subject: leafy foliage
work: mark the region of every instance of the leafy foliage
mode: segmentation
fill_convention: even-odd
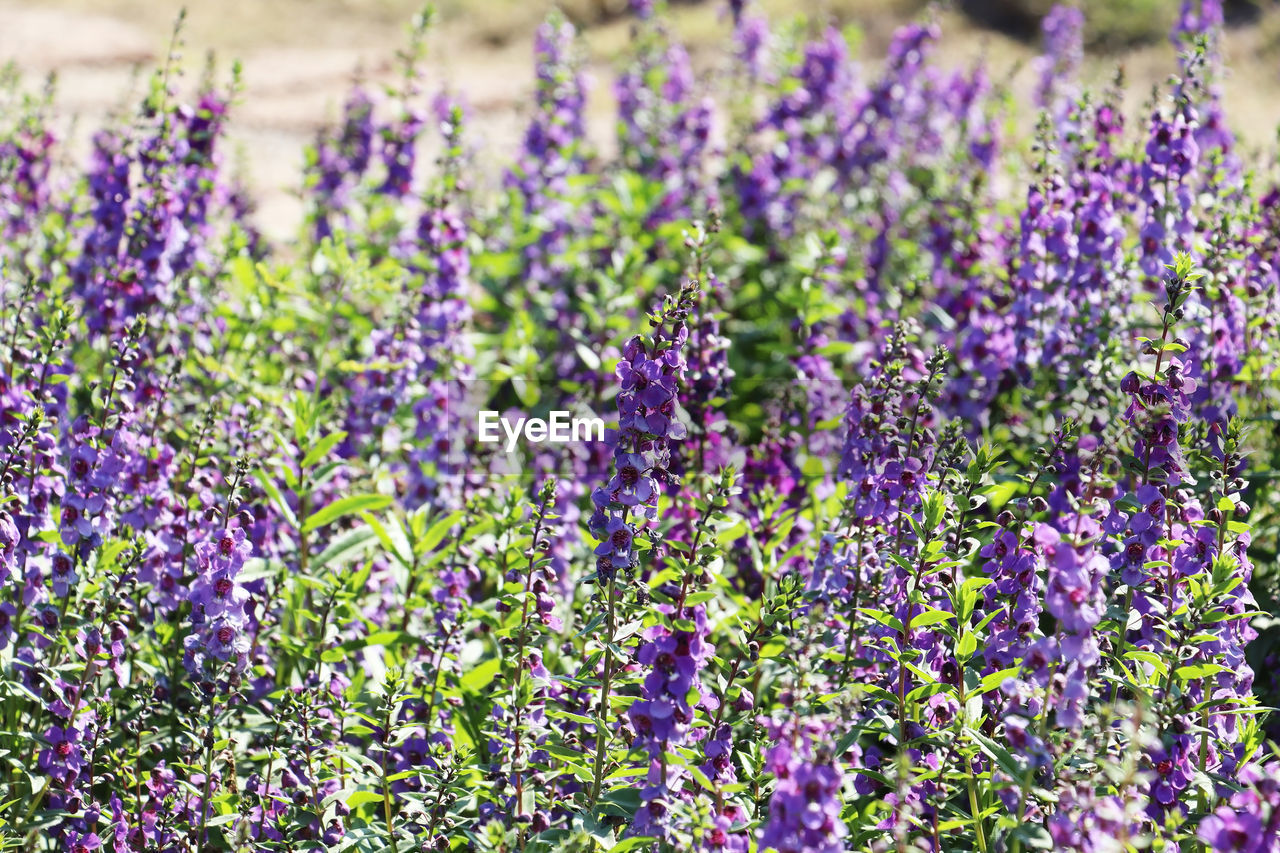
[[[23,98],[7,76],[0,144],[0,841],[25,850],[779,850],[1278,849],[1280,797],[1273,717],[1277,683],[1277,336],[1280,200],[1270,162],[1241,156],[1216,93],[1221,8],[1209,0],[1184,6],[1174,32],[1180,66],[1146,116],[1125,116],[1122,87],[1087,92],[1076,78],[1083,18],[1071,8],[1049,14],[1036,105],[1019,104],[977,68],[949,72],[932,57],[940,32],[930,19],[901,29],[880,72],[858,72],[843,34],[772,25],[746,4],[731,2],[732,49],[705,75],[664,27],[660,4],[635,2],[635,56],[619,76],[619,158],[602,159],[585,137],[585,86],[572,25],[554,14],[535,37],[538,84],[520,156],[492,182],[469,139],[462,105],[425,95],[422,16],[387,92],[353,91],[341,122],[318,138],[302,180],[309,221],[292,245],[270,245],[253,228],[249,201],[222,163],[236,80],[206,79],[187,104],[171,58],[136,114],[100,130],[83,173],[68,167],[46,121],[53,95]],[[531,424],[561,411],[609,422],[605,437],[537,438]],[[512,449],[476,435],[481,410],[524,420]],[[1041,111],[1034,140],[1008,136],[1016,113]]]

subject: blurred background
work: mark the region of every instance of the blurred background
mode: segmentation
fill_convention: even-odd
[[[324,123],[333,121],[350,86],[358,79],[373,84],[394,76],[396,51],[406,44],[408,26],[422,0],[74,0],[0,0],[0,62],[12,61],[31,87],[56,72],[58,117],[81,153],[88,134],[110,114],[134,109],[151,68],[163,60],[179,10],[187,8],[183,56],[193,85],[211,53],[225,74],[234,59],[243,62],[244,89],[233,115],[233,138],[244,177],[259,201],[259,224],[271,236],[293,235],[302,214],[294,193],[300,182],[303,150]],[[547,11],[555,4],[580,28],[591,80],[590,136],[606,157],[612,148],[614,109],[612,83],[618,57],[631,35],[625,0],[437,0],[437,21],[428,40],[426,92],[447,86],[471,107],[470,135],[485,162],[500,164],[517,149],[533,82],[532,34]],[[1011,97],[1028,102],[1034,76],[1029,60],[1039,52],[1039,22],[1052,0],[959,0],[933,8],[944,30],[938,56],[944,64],[963,65],[982,55],[995,82],[1007,84]],[[1122,68],[1135,110],[1175,66],[1167,37],[1179,0],[1081,0],[1088,21],[1086,78],[1104,85]],[[1280,1],[1238,0],[1227,3],[1228,33],[1223,45],[1229,73],[1224,89],[1227,115],[1248,118],[1249,124],[1235,128],[1247,146],[1271,142],[1280,119]],[[923,0],[755,0],[776,23],[796,19],[810,29],[834,22],[848,33],[868,67],[877,65],[896,26],[929,11]],[[669,17],[702,73],[712,74],[727,61],[731,31],[725,0],[672,0]],[[1029,128],[1035,110],[1020,111]]]

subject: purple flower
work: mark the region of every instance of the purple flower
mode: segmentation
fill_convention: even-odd
[[[16,574],[16,565],[17,547],[20,540],[20,535],[17,527],[9,513],[0,508],[0,589],[5,588],[14,578]]]
[[[65,839],[65,850],[69,853],[90,853],[101,848],[101,839],[95,832],[74,832]]]
[[[768,819],[760,833],[759,844],[762,851],[776,850],[780,853],[799,853],[806,850],[815,853],[841,853],[844,849],[843,839],[848,835],[848,829],[841,819],[843,776],[830,761],[817,755],[825,733],[816,719],[790,727],[773,725],[776,744],[767,753],[767,763],[777,782],[769,801]]]
[[[194,558],[196,577],[188,594],[192,607],[192,632],[184,640],[184,666],[194,675],[217,676],[222,664],[228,664],[232,673],[238,674],[247,667],[250,648],[249,619],[246,609],[250,594],[238,583],[237,577],[252,549],[243,529],[237,526],[217,528],[195,546]]]
[[[1055,5],[1042,21],[1044,55],[1036,61],[1041,75],[1035,92],[1037,105],[1053,110],[1055,119],[1060,123],[1065,117],[1069,99],[1074,96],[1075,79],[1083,59],[1083,45],[1084,13],[1076,7],[1065,5]]]
[[[0,650],[7,648],[14,636],[15,632],[14,619],[17,613],[15,605],[6,602],[0,602]]]
[[[585,149],[586,125],[585,121],[586,87],[575,53],[576,32],[572,24],[557,13],[552,13],[536,32],[534,46],[537,83],[534,113],[525,134],[520,158],[516,166],[505,175],[505,184],[519,193],[534,238],[522,251],[530,286],[539,287],[555,283],[569,271],[561,257],[579,223],[579,214],[565,199],[571,178],[583,172],[586,164]]]
[[[77,728],[53,726],[46,731],[44,738],[47,745],[39,754],[37,764],[41,771],[47,773],[65,785],[73,783],[85,765],[81,742],[84,734]]]
[[[1222,808],[1205,818],[1197,831],[1197,836],[1211,849],[1220,853],[1245,853],[1266,848],[1261,847],[1264,831],[1264,827],[1258,815],[1246,813],[1238,813],[1226,808]]]
[[[622,387],[617,397],[619,429],[614,441],[614,473],[604,487],[591,492],[595,509],[588,525],[603,547],[596,552],[599,577],[608,578],[618,569],[630,569],[637,564],[635,552],[618,525],[628,525],[632,539],[642,523],[656,521],[660,483],[672,481],[670,440],[682,439],[687,433],[684,425],[675,419],[675,402],[687,365],[681,351],[689,336],[685,318],[697,293],[692,287],[682,290],[678,298],[668,297],[657,320],[652,340],[647,343],[637,335],[627,342],[614,372]],[[616,551],[610,541],[616,537],[627,549]]]
[[[54,595],[60,598],[66,597],[77,582],[78,577],[74,569],[74,562],[71,556],[61,550],[54,553],[50,560],[50,566]]]
[[[613,517],[608,520],[604,530],[604,538],[595,549],[595,554],[599,556],[610,556],[619,564],[624,564],[629,561],[633,535],[630,527],[621,517]]]
[[[617,456],[616,472],[604,488],[611,501],[627,507],[648,505],[656,495],[656,485],[652,476],[654,465],[644,454],[634,453],[627,453]]]

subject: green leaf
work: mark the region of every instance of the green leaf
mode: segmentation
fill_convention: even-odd
[[[339,431],[329,434],[318,440],[305,455],[299,464],[300,469],[306,470],[312,467],[315,463],[328,456],[331,450],[347,436],[346,431]]]
[[[881,624],[894,630],[900,633],[904,633],[904,628],[900,620],[894,616],[886,612],[870,608],[859,608],[860,612],[868,616]]]
[[[244,566],[236,578],[237,582],[243,584],[266,578],[273,577],[281,571],[283,564],[276,560],[268,560],[261,558],[251,558],[245,561]]]
[[[406,569],[410,567],[412,555],[402,527],[394,517],[388,518],[386,525],[370,513],[362,513],[361,517],[375,533],[386,550]]]
[[[1125,653],[1124,659],[1140,661],[1151,665],[1156,673],[1156,674],[1162,676],[1168,673],[1168,669],[1166,662],[1159,656],[1154,653],[1147,650],[1133,649]]]
[[[1021,488],[1021,482],[1015,479],[996,483],[986,489],[985,493],[993,510],[1000,510]]]
[[[460,680],[460,686],[465,690],[479,693],[481,689],[493,683],[499,672],[501,664],[500,658],[491,657],[472,667],[463,674]]]
[[[978,691],[984,693],[998,689],[1005,679],[1016,676],[1020,668],[1019,666],[1014,666],[991,673],[983,677]]]
[[[658,839],[653,837],[630,837],[622,841],[616,845],[608,849],[614,853],[627,853],[629,851],[649,848],[657,843]]]
[[[939,528],[942,522],[946,508],[945,497],[941,492],[934,490],[928,490],[921,499],[923,522],[925,533],[931,533]]]
[[[346,805],[353,809],[370,802],[380,802],[383,798],[382,794],[372,791],[355,791],[346,799]]]
[[[302,528],[303,532],[309,532],[333,522],[347,515],[358,512],[375,510],[384,508],[392,502],[392,498],[386,495],[369,494],[354,496],[340,499],[331,503],[312,514],[305,522]]]
[[[274,506],[292,528],[297,529],[298,523],[295,515],[274,481],[265,471],[260,469],[254,472],[255,478]]]
[[[1181,680],[1187,680],[1201,678],[1229,670],[1228,668],[1220,664],[1204,662],[1195,664],[1180,666],[1174,670],[1174,676]]]
[[[1011,834],[1013,838],[1020,842],[1022,847],[1029,850],[1054,850],[1053,840],[1048,831],[1041,824],[1032,822],[1024,822],[1015,828]]]
[[[910,624],[911,630],[936,624],[954,619],[954,614],[948,612],[935,609],[928,609],[913,617]]]
[[[735,524],[730,525],[718,531],[715,536],[716,543],[723,546],[733,543],[748,533],[748,527],[745,521],[741,521]]]
[[[599,370],[601,364],[601,360],[595,351],[581,342],[575,342],[575,349],[582,363],[592,372]]]
[[[327,548],[316,557],[312,564],[317,570],[337,561],[353,559],[367,548],[377,537],[372,527],[366,524],[347,532],[333,540]]]
[[[966,726],[963,732],[978,745],[980,749],[996,762],[1007,774],[1016,779],[1021,777],[1023,770],[1016,758],[1004,747],[975,729]]]
[[[417,544],[420,549],[420,553],[427,553],[435,549],[440,543],[448,532],[465,514],[461,511],[454,511],[437,520],[427,531]]]
[[[910,691],[905,698],[908,703],[914,702],[920,699],[929,697],[938,694],[955,690],[950,685],[940,682],[936,682],[929,684],[925,684]]]

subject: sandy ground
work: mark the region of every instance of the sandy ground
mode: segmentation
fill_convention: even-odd
[[[189,5],[183,40],[184,83],[194,87],[211,51],[225,80],[233,58],[242,62],[244,89],[234,110],[231,137],[237,163],[259,199],[259,219],[272,236],[292,235],[302,213],[296,197],[304,148],[322,125],[335,119],[346,92],[358,78],[375,84],[391,75],[397,49],[405,43],[405,14],[398,24],[382,17],[336,16],[323,20],[308,19],[299,3],[297,25],[277,14],[260,20],[251,3],[198,1]],[[15,61],[31,85],[56,72],[59,123],[72,141],[73,156],[83,156],[88,136],[110,115],[133,109],[146,86],[147,75],[165,56],[180,4],[160,0],[143,4],[47,2],[0,2],[0,59]],[[482,83],[469,74],[467,93],[482,117],[486,132],[501,136],[514,131],[518,90],[530,76],[510,50],[489,50],[493,60]],[[439,69],[444,57],[432,56],[431,69],[438,82],[449,75]]]
[[[323,124],[335,119],[345,93],[357,78],[373,82],[389,79],[415,5],[407,0],[189,0],[183,47],[188,82],[194,85],[210,51],[226,75],[232,58],[242,61],[244,90],[234,115],[232,139],[237,160],[258,197],[261,225],[278,238],[294,234],[302,212],[296,196],[304,148]],[[57,73],[59,118],[72,142],[73,157],[82,155],[88,134],[112,113],[132,109],[146,83],[146,74],[165,54],[181,2],[165,0],[0,0],[0,61],[13,59],[33,87],[53,71]],[[447,0],[428,41],[427,89],[451,86],[473,107],[472,136],[490,163],[501,162],[515,152],[533,84],[531,53],[532,26],[542,13],[539,0]],[[1271,143],[1280,117],[1280,61],[1268,46],[1265,25],[1230,32],[1226,50],[1233,70],[1225,88],[1229,115],[1250,144]],[[959,66],[984,57],[994,80],[1009,86],[1015,98],[1024,99],[1032,86],[1031,48],[1004,36],[981,30],[952,13],[943,13],[942,61]],[[615,19],[586,33],[592,86],[590,133],[607,152],[612,131],[611,74],[628,36],[628,22]],[[1087,76],[1101,81],[1123,63],[1135,108],[1150,96],[1151,86],[1174,68],[1171,49],[1162,43],[1117,57],[1091,57]],[[677,31],[694,44],[695,60],[710,68],[730,37],[729,24],[709,5],[678,9]],[[891,15],[871,13],[856,22],[865,34],[864,55],[879,56],[897,20]],[[822,4],[776,0],[774,12]]]

